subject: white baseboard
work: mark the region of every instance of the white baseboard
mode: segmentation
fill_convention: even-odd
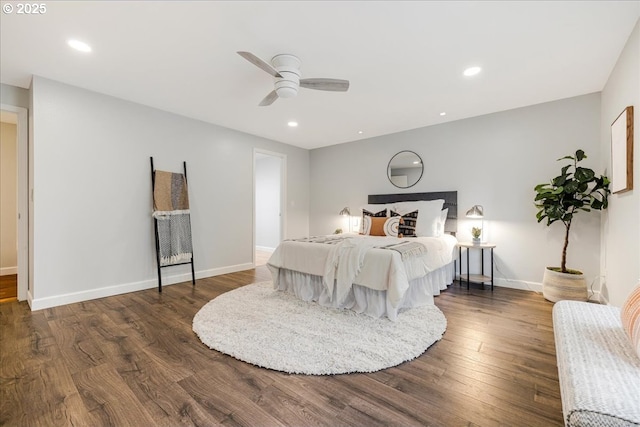
[[[275,250],[275,248],[260,246],[255,246],[256,250],[258,250],[268,252],[274,252]]]
[[[158,282],[157,277],[153,279],[105,287],[86,291],[76,292],[41,298],[34,298],[30,291],[27,298],[30,306],[33,311],[74,303],[95,299],[123,294],[158,287]],[[195,275],[197,279],[209,277],[241,271],[253,268],[251,263],[237,265],[205,270],[197,271]],[[162,275],[163,286],[191,281],[192,276],[190,272],[173,275]]]
[[[29,290],[27,292],[27,301],[32,311],[33,309],[33,303],[32,305],[33,297],[32,292],[33,291]]]
[[[100,298],[118,295],[158,287],[157,278],[147,280],[112,286],[42,298],[34,298],[31,289],[27,294],[27,300],[32,311]],[[542,293],[542,283],[499,278],[494,278],[494,286],[509,288]],[[211,277],[250,269],[255,267],[250,263],[198,271],[196,273],[196,279]],[[174,284],[187,282],[191,280],[191,272],[171,275],[163,275],[163,287]],[[590,301],[599,301],[607,305],[608,301],[601,301],[601,294],[597,292],[590,297]],[[5,273],[9,275],[18,273]]]
[[[507,279],[501,278],[494,278],[494,286],[506,287],[507,288],[523,290],[530,291],[542,294],[542,283],[535,282],[531,282],[520,280]]]
[[[0,268],[0,276],[10,275],[14,275],[18,273],[17,265],[13,267],[8,267]]]
[[[493,285],[509,288],[530,291],[542,294],[543,290],[543,286],[542,283],[522,281],[523,280],[509,280],[501,278],[496,278]],[[608,300],[607,302],[597,290],[592,292],[589,288],[589,301],[608,305]]]

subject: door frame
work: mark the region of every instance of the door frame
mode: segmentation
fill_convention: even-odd
[[[254,148],[253,153],[253,213],[252,211],[253,219],[252,248],[252,262],[255,268],[256,259],[255,258],[256,236],[256,166],[257,156],[260,154],[280,158],[280,231],[279,242],[283,241],[286,235],[286,223],[287,225],[286,216],[287,216],[286,211],[287,204],[286,183],[287,158],[286,154],[266,150],[257,148]]]
[[[17,222],[18,258],[17,264],[18,269],[17,298],[20,301],[27,300],[28,296],[29,272],[29,172],[28,167],[29,163],[28,136],[28,110],[25,108],[2,103],[0,109],[17,114],[16,136],[17,152],[17,198],[18,218]]]

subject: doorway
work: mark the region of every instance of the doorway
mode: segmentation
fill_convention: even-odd
[[[285,219],[285,181],[286,156],[283,154],[254,149],[254,253],[253,264],[256,266],[265,264],[272,253],[283,239]]]
[[[0,197],[2,201],[0,211],[1,242],[0,255],[0,298],[11,300],[16,299],[21,301],[28,299],[29,285],[29,229],[28,164],[27,109],[12,105],[0,104],[0,140],[2,152],[0,156]]]
[[[17,187],[17,114],[2,110],[0,114],[0,302],[12,301],[17,299],[18,248],[17,237],[18,228]]]

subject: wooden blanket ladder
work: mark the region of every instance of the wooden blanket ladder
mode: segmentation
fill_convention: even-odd
[[[191,236],[191,243],[192,249],[190,261],[166,265],[161,265],[160,238],[158,224],[158,219],[154,217],[154,225],[156,254],[158,281],[158,291],[162,293],[162,277],[161,270],[164,268],[180,265],[190,264],[191,266],[192,285],[195,286],[195,276],[193,248],[193,236],[191,233],[191,228],[190,217],[189,220],[189,232]],[[152,202],[153,200],[153,195],[155,188],[155,171],[153,157],[150,157],[152,188]],[[183,165],[185,182],[187,182],[187,166],[185,161]]]

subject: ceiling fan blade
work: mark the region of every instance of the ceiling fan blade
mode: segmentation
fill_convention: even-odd
[[[259,106],[267,106],[271,105],[274,101],[278,99],[278,96],[275,90],[274,90],[268,94],[259,104]]]
[[[282,77],[276,69],[269,64],[253,54],[249,52],[239,51],[237,53],[244,58],[253,64],[275,77]]]
[[[317,90],[332,91],[336,91],[343,92],[348,90],[349,86],[349,81],[347,80],[336,79],[322,78],[310,78],[306,79],[300,79],[300,87]]]

